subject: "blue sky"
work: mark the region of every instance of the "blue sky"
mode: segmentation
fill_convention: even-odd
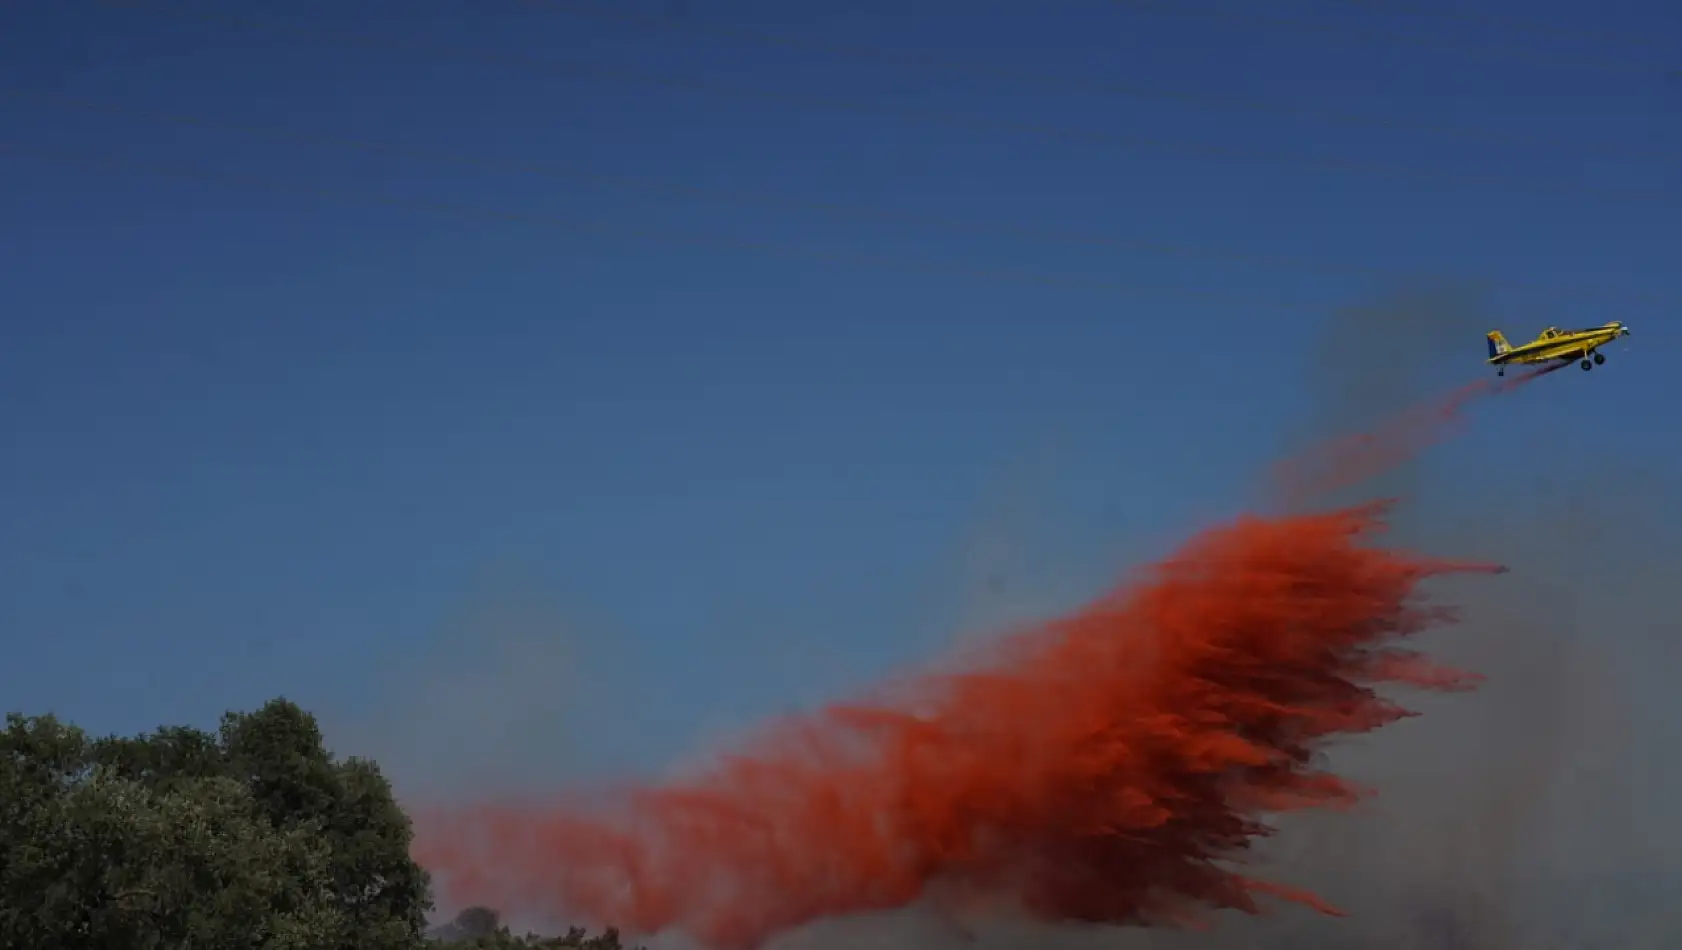
[[[1665,356],[1677,346],[1682,81],[1668,78],[1682,26],[1665,0],[1596,5],[1480,0],[1476,8],[1296,0],[1257,20],[1231,0],[1182,7],[1090,0],[1038,4],[683,2],[295,2],[168,6],[22,0],[0,10],[0,321],[0,625],[7,639],[0,689],[6,709],[58,712],[99,731],[202,722],[283,692],[342,722],[366,721],[397,691],[527,633],[502,655],[538,694],[553,689],[612,700],[627,723],[580,727],[580,761],[655,763],[757,716],[858,684],[940,647],[962,623],[1044,608],[1091,593],[1121,565],[1250,500],[1258,469],[1327,413],[1324,377],[1419,357],[1420,343],[1352,333],[1323,346],[1333,311],[1425,274],[1484,281],[1507,333],[1625,318],[1637,333],[1589,378],[1572,370],[1478,415],[1478,433],[1432,455],[1432,472],[1509,492],[1540,453],[1566,479],[1607,455],[1674,462],[1659,432],[1680,392]],[[1432,332],[1417,386],[1458,383],[1484,372],[1476,318]],[[267,136],[275,131],[377,144],[385,151]],[[554,627],[566,657],[530,646]],[[479,697],[512,689],[489,672]],[[654,22],[585,11],[641,11]]]

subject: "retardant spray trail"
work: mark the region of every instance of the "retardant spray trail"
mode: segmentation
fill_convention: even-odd
[[[1258,912],[1264,894],[1336,912],[1287,882],[1265,882],[1226,864],[1271,830],[1269,816],[1300,809],[1351,804],[1362,791],[1312,765],[1314,753],[1332,738],[1377,728],[1410,713],[1374,692],[1384,682],[1450,690],[1473,685],[1476,677],[1436,666],[1402,645],[1407,637],[1453,616],[1422,597],[1420,582],[1445,573],[1500,571],[1495,565],[1440,561],[1375,545],[1385,508],[1369,507],[1276,518],[1247,517],[1192,539],[1182,550],[1084,609],[1006,638],[964,669],[912,677],[884,695],[785,721],[694,778],[625,789],[606,804],[487,805],[417,815],[417,858],[438,873],[441,892],[454,900],[582,918],[643,934],[675,930],[717,948],[751,948],[785,930],[828,916],[897,908],[923,900],[956,913],[1009,911],[1045,920],[1143,924],[1182,923],[1213,907]],[[1346,482],[1384,459],[1398,459],[1473,397],[1497,391],[1481,384],[1319,463],[1317,487]]]
[[[1283,464],[1276,474],[1277,499],[1289,508],[1299,507],[1319,497],[1357,485],[1400,464],[1451,433],[1454,425],[1473,403],[1509,392],[1571,364],[1567,361],[1542,366],[1492,381],[1478,381],[1395,415],[1373,431],[1327,442]]]

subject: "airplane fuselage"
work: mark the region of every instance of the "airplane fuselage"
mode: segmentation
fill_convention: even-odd
[[[1550,362],[1580,360],[1584,370],[1605,361],[1604,355],[1598,352],[1600,347],[1630,333],[1629,329],[1620,322],[1612,322],[1600,327],[1572,331],[1546,330],[1536,339],[1520,346],[1508,348],[1490,356],[1486,362],[1499,367],[1502,374],[1507,364],[1533,364]]]

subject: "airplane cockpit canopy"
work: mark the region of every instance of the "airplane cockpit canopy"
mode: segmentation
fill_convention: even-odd
[[[1549,339],[1560,335],[1560,330],[1556,327],[1551,326],[1546,328],[1541,332],[1540,337],[1543,339]]]

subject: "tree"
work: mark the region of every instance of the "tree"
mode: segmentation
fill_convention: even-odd
[[[57,888],[49,883],[45,892],[61,897],[35,919],[41,934],[18,945],[154,948],[192,946],[297,950],[326,946],[350,936],[347,918],[331,899],[328,850],[307,828],[280,831],[254,819],[250,793],[230,778],[210,778],[165,796],[98,766],[88,778],[68,791],[48,814],[41,838],[69,843],[45,869],[58,872]]]
[[[500,913],[492,908],[481,906],[473,906],[463,910],[449,923],[435,931],[433,935],[436,940],[457,944],[494,937],[507,929],[502,925]]]
[[[266,819],[277,828],[295,828],[316,821],[330,848],[335,899],[354,922],[355,942],[342,945],[342,950],[382,950],[413,947],[424,933],[427,913],[431,908],[428,874],[410,858],[411,824],[393,797],[390,785],[372,761],[353,758],[335,763],[326,750],[315,718],[289,701],[277,698],[254,713],[225,715],[221,727],[221,745],[230,771],[248,784]]]
[[[562,936],[514,935],[492,908],[470,908],[428,939],[424,927],[430,905],[428,875],[409,858],[410,825],[375,762],[353,758],[338,762],[327,752],[314,717],[283,698],[250,713],[229,713],[215,732],[172,726],[139,736],[93,738],[51,716],[8,715],[0,739],[0,947],[38,947],[59,950],[419,950],[623,950],[616,930],[592,936],[577,928]]]
[[[610,929],[595,937],[588,936],[585,930],[574,928],[564,935],[545,937],[533,933],[517,937],[502,923],[500,914],[492,908],[477,906],[462,910],[454,920],[440,928],[434,935],[435,946],[441,950],[624,950],[617,931]]]
[[[33,720],[10,715],[0,742],[0,926],[0,945],[105,948],[221,947],[230,950],[308,950],[348,932],[344,914],[332,904],[327,848],[306,829],[283,833],[257,820],[249,791],[228,777],[212,777],[171,785],[167,793],[98,761],[99,744],[48,716]]]
[[[283,698],[248,714],[229,714],[217,734],[177,727],[138,737],[93,739],[51,717],[8,716],[0,742],[0,945],[68,948],[208,947],[217,950],[412,950],[422,944],[429,899],[427,875],[409,857],[410,826],[374,763],[354,759],[336,763],[326,750],[314,718]]]

